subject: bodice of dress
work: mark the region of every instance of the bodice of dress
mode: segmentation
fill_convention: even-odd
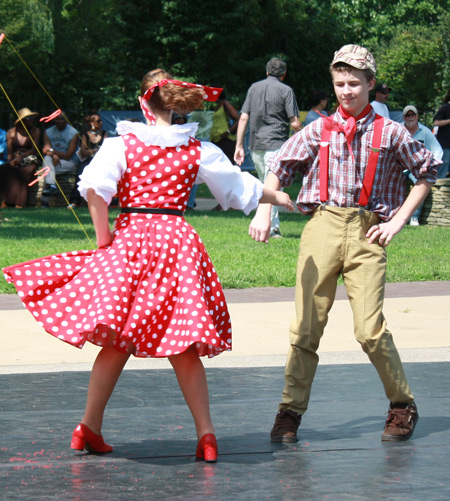
[[[88,190],[92,189],[109,204],[117,192],[117,185],[128,190],[130,194],[122,193],[121,206],[168,207],[183,211],[190,190],[194,172],[196,173],[195,184],[205,183],[218,203],[226,210],[231,207],[240,210],[247,214],[256,208],[263,193],[263,185],[258,179],[230,162],[221,149],[212,143],[196,140],[194,136],[197,129],[197,124],[191,124],[164,126],[148,126],[141,123],[121,122],[116,126],[120,137],[106,138],[101,148],[80,176],[78,188],[82,197],[86,199]],[[127,159],[126,136],[136,142],[130,146],[130,153],[141,156],[143,163],[135,157]],[[134,166],[135,162],[144,164],[148,155],[148,169],[143,176],[135,175],[145,170]],[[161,163],[155,164],[150,161],[153,156],[148,154],[154,151],[161,152]],[[170,161],[180,174],[173,173],[169,176],[166,167],[171,168]],[[149,185],[154,184],[151,188],[140,183],[148,175]],[[151,190],[160,186],[164,189],[164,193]],[[163,184],[169,182],[174,183],[173,187]],[[133,190],[124,184],[133,184]],[[183,166],[175,165],[182,160]],[[196,151],[195,160],[191,151]],[[130,203],[130,195],[135,199]],[[126,173],[129,179],[123,180]],[[133,172],[135,180],[129,175]],[[186,161],[188,169],[183,167]],[[150,165],[156,165],[153,170]],[[176,175],[178,179],[171,179]],[[167,197],[160,200],[160,196]]]
[[[12,138],[13,147],[13,151],[14,153],[24,151],[26,151],[32,148],[33,144],[31,140],[28,136],[23,136],[18,134],[17,127]],[[31,129],[30,132],[31,134]]]
[[[119,184],[119,198],[121,207],[136,207],[169,208],[184,211],[186,207],[190,192],[196,178],[200,163],[200,142],[194,138],[190,138],[187,144],[173,147],[147,146],[133,134],[123,136],[127,166],[124,174]]]

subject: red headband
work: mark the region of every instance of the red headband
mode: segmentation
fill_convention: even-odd
[[[164,79],[154,84],[147,90],[143,96],[144,100],[148,101],[151,97],[156,88],[158,88],[168,84],[172,84],[181,87],[196,88],[201,88],[204,92],[203,99],[207,101],[216,101],[220,95],[223,89],[219,88],[209,87],[198,84],[176,80],[168,79]]]

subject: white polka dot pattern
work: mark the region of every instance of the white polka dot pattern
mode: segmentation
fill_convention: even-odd
[[[180,216],[135,213],[119,215],[116,221],[114,241],[108,246],[92,251],[75,251],[47,257],[4,268],[6,280],[15,284],[22,301],[45,331],[81,349],[86,341],[102,346],[112,343],[117,350],[125,352],[131,348],[136,357],[164,357],[180,353],[194,345],[199,355],[214,356],[225,350],[231,350],[231,324],[223,292],[215,270],[200,238],[193,228]],[[171,148],[148,147],[133,136],[124,136],[127,160],[127,170],[120,183],[119,195],[122,206],[159,207],[184,210],[198,170],[200,155],[200,142],[194,139],[186,146]]]

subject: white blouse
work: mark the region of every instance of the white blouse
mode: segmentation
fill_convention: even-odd
[[[246,215],[256,208],[263,193],[263,184],[255,177],[248,173],[241,171],[239,167],[232,164],[219,147],[209,142],[201,141],[201,161],[195,184],[206,183],[213,196],[225,211],[230,208],[242,210]],[[84,170],[77,185],[81,195],[87,199],[87,189],[91,188],[109,204],[117,192],[117,184],[124,174],[127,167],[124,144],[122,137],[106,138],[104,143],[94,158]],[[148,126],[142,123],[126,122],[118,122],[117,129],[120,135],[133,133],[148,146],[154,145],[162,147],[183,145],[188,143],[189,137],[194,137],[198,127],[198,123],[190,123],[182,125],[162,126]]]

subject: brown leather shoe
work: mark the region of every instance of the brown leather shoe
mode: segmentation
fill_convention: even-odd
[[[416,424],[419,418],[418,412],[415,403],[407,404],[393,404],[391,403],[388,411],[388,415],[383,433],[382,434],[382,441],[406,441],[412,436]]]
[[[297,430],[301,421],[301,416],[302,415],[290,410],[283,410],[278,412],[273,428],[270,435],[271,437],[271,442],[278,443],[294,443],[298,441],[297,436]]]

